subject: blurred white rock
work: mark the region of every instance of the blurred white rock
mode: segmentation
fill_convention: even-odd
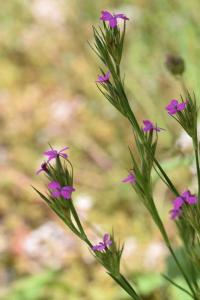
[[[126,259],[130,258],[136,255],[136,254],[138,250],[138,243],[136,238],[132,237],[127,237],[129,238],[126,238],[124,242],[124,246],[123,257]]]
[[[77,209],[79,215],[84,219],[86,219],[88,213],[92,207],[92,199],[90,195],[84,194],[80,194],[74,197],[74,202]]]
[[[56,268],[60,268],[64,263],[67,258],[70,262],[70,253],[74,252],[77,248],[77,244],[73,236],[66,231],[56,223],[52,221],[48,221],[39,227],[28,234],[23,243],[23,250],[25,254],[36,262],[37,260],[38,265],[51,267]]]
[[[144,254],[144,266],[148,269],[153,269],[159,266],[162,262],[167,253],[167,249],[164,243],[159,241],[160,242],[153,242],[149,244]]]
[[[31,10],[34,17],[39,21],[40,21],[56,26],[61,24],[64,23],[65,18],[64,13],[64,4],[62,0],[35,0],[31,2]]]
[[[192,150],[192,140],[190,136],[184,131],[182,131],[179,137],[176,142],[176,146],[182,151],[183,151],[183,152]]]

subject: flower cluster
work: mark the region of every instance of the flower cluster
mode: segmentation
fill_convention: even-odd
[[[63,148],[62,149],[58,151],[54,149],[49,150],[44,152],[44,155],[47,156],[48,160],[42,163],[40,167],[37,171],[36,173],[37,175],[42,172],[44,172],[48,173],[48,164],[52,159],[56,159],[57,157],[61,157],[65,159],[69,156],[65,153],[62,153],[66,150],[70,148],[69,147],[65,147]]]
[[[114,238],[114,234],[110,235],[108,233],[104,234],[102,241],[95,245],[89,239],[82,225],[81,221],[74,205],[71,200],[72,194],[75,190],[73,186],[73,167],[71,163],[67,158],[67,154],[63,153],[69,147],[65,147],[59,151],[53,149],[44,152],[44,155],[48,156],[48,160],[42,164],[40,169],[38,170],[37,174],[43,171],[46,173],[48,180],[49,178],[48,189],[49,193],[46,195],[42,194],[41,192],[34,188],[35,190],[40,196],[61,219],[76,236],[86,243],[89,248],[93,251],[93,254],[99,262],[101,264],[105,267],[108,273],[111,277],[115,279],[120,277],[120,261],[123,249],[123,247],[117,246]],[[56,164],[52,165],[52,160],[55,159],[55,163]]]
[[[71,195],[75,190],[75,188],[74,187],[70,185],[66,185],[62,186],[57,180],[53,180],[48,184],[48,188],[51,192],[51,196],[55,198],[57,198],[61,197],[67,200],[71,199]],[[52,149],[44,152],[44,155],[48,157],[47,162],[43,162],[41,165],[40,169],[35,173],[38,174],[42,172],[46,172],[51,177],[50,171],[51,167],[50,163],[54,158],[55,160],[60,157],[67,159],[68,157],[68,155],[63,152],[70,148],[68,147],[64,147],[64,148],[58,151],[59,150]]]
[[[179,217],[181,215],[182,211],[182,209],[183,205],[187,204],[192,205],[196,204],[198,202],[198,198],[194,195],[188,190],[184,192],[178,197],[176,197],[173,201],[173,208],[171,211],[170,209],[171,219],[175,219]]]

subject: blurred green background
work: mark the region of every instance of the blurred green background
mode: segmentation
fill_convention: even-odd
[[[110,232],[114,227],[116,237],[125,243],[122,270],[136,285],[145,300],[167,299],[189,299],[168,285],[159,273],[166,272],[165,260],[167,252],[160,235],[143,207],[130,187],[121,183],[131,165],[127,146],[132,145],[133,139],[131,130],[127,123],[98,92],[95,83],[98,73],[99,62],[86,42],[93,42],[92,25],[100,25],[99,16],[102,9],[124,13],[129,17],[123,62],[128,95],[132,106],[140,121],[149,118],[167,130],[160,133],[158,156],[161,160],[180,190],[189,185],[195,188],[194,170],[191,166],[193,162],[190,141],[167,115],[164,108],[170,99],[179,97],[181,92],[180,84],[165,70],[164,63],[167,53],[178,53],[187,61],[185,78],[188,87],[200,97],[199,78],[200,29],[199,25],[200,11],[199,0],[186,1],[178,0],[104,0],[100,1],[88,0],[1,0],[0,21],[0,162],[1,173],[0,188],[0,300],[7,300],[128,300],[129,298],[108,276],[103,269],[96,263],[86,247],[80,243],[36,195],[32,190],[31,184],[44,191],[45,177],[34,175],[43,158],[41,153],[48,148],[48,143],[59,149],[66,145],[70,147],[69,153],[75,169],[75,186],[74,201],[91,239],[96,242],[99,238],[96,232]],[[175,245],[179,244],[174,224],[169,219],[168,213],[172,196],[155,176],[155,196],[159,210],[166,225],[168,233]]]

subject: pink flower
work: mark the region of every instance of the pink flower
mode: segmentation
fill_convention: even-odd
[[[109,81],[110,76],[110,72],[109,71],[104,75],[99,75],[97,81],[95,82],[99,83],[103,83]]]
[[[51,191],[51,195],[56,198],[59,197],[63,197],[63,198],[68,200],[71,199],[71,195],[75,190],[76,189],[71,186],[65,186],[61,187],[60,183],[56,181],[53,181],[48,184],[49,191],[50,189]]]
[[[110,236],[107,232],[103,237],[103,241],[101,242],[99,242],[99,244],[92,246],[92,250],[95,251],[101,251],[106,250],[111,244],[112,246],[112,239],[111,241]]]
[[[106,22],[109,22],[109,26],[112,28],[116,27],[118,23],[118,19],[128,20],[130,19],[125,16],[125,15],[121,13],[117,14],[113,14],[113,16],[110,12],[106,11],[102,11],[101,14],[100,20],[102,20]]]
[[[186,203],[190,205],[193,205],[197,203],[198,202],[198,198],[194,195],[188,190],[187,190],[180,195],[181,196],[176,197],[173,201],[173,208],[171,211],[170,209],[171,219],[175,219],[179,217],[180,216],[182,212],[182,208]]]
[[[146,132],[156,131],[158,132],[162,129],[158,127],[153,125],[153,123],[149,120],[143,120],[144,128],[143,126],[143,131]]]
[[[136,178],[135,175],[132,174],[132,173],[128,173],[130,174],[121,181],[124,183],[129,183],[134,184],[136,182]]]
[[[166,110],[167,110],[169,115],[173,115],[180,111],[184,110],[186,108],[187,102],[188,101],[179,103],[178,100],[174,99],[172,99],[170,103],[166,106]]]
[[[45,151],[44,154],[45,155],[48,157],[48,161],[46,162],[48,162],[55,158],[60,157],[58,156],[65,158],[65,160],[68,156],[67,154],[63,153],[65,150],[69,149],[69,147],[65,147],[59,151],[53,149],[51,150]]]

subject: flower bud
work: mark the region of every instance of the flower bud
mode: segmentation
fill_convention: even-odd
[[[171,74],[174,75],[181,75],[183,74],[185,69],[185,65],[184,61],[182,57],[171,54],[168,54],[165,63],[166,67]]]

